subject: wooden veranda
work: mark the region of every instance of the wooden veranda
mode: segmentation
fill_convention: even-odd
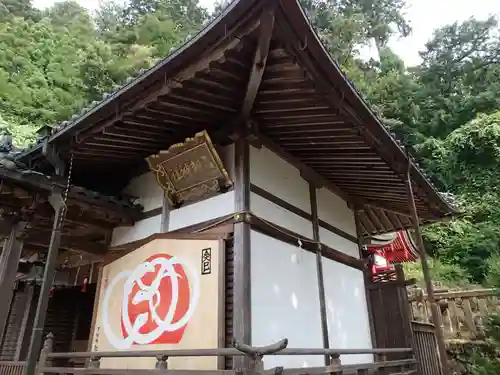
[[[277,343],[264,347],[253,347],[234,341],[231,348],[219,349],[203,349],[156,351],[100,352],[87,352],[57,353],[52,351],[53,337],[50,333],[44,343],[37,367],[36,375],[53,374],[123,375],[133,373],[139,373],[145,375],[163,374],[178,375],[294,375],[344,374],[349,375],[388,374],[411,375],[416,373],[417,365],[410,348],[370,349],[351,350],[341,349],[287,348],[288,340],[284,339]],[[243,357],[247,358],[248,367],[229,370],[170,370],[168,364],[169,359],[177,357],[211,357],[224,358]],[[278,367],[268,370],[264,370],[265,357],[274,355],[285,356],[301,355],[328,356],[330,360],[330,364],[326,366],[314,367],[288,368]],[[150,358],[155,365],[155,369],[150,370],[138,369],[100,369],[100,362],[109,358]],[[357,354],[371,354],[378,357],[379,361],[364,364],[348,365],[342,365],[340,355],[355,355]],[[17,362],[0,363],[0,375],[21,375],[25,364]],[[62,365],[72,358],[84,359],[86,363],[86,368],[72,368]],[[386,356],[397,353],[401,359],[388,361]]]

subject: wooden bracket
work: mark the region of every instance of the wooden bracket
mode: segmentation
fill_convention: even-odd
[[[59,153],[53,145],[49,143],[49,138],[47,137],[44,142],[43,146],[42,153],[54,168],[57,176],[64,176],[65,172],[66,166],[64,162],[60,157]]]
[[[252,68],[248,81],[241,111],[241,117],[245,120],[249,118],[260,86],[265,69],[269,52],[271,40],[274,28],[275,18],[275,12],[278,1],[269,1],[269,3],[264,9],[260,20],[259,31],[259,35],[253,61]]]
[[[54,209],[56,211],[65,205],[62,195],[60,191],[55,191],[48,197],[48,201],[50,204]]]

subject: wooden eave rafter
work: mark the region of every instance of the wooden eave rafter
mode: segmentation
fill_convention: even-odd
[[[23,239],[28,250],[46,251],[49,245],[52,230],[54,215],[54,210],[48,202],[48,197],[54,189],[61,189],[61,184],[57,184],[48,177],[28,171],[14,170],[5,170],[0,167],[0,207],[2,211],[2,218],[0,222],[0,234],[5,235],[10,231],[12,223],[20,220],[27,223],[27,227],[24,231]],[[70,190],[67,202],[67,211],[65,216],[63,237],[61,246],[62,250],[73,250],[100,256],[104,255],[108,245],[100,242],[109,240],[112,229],[119,225],[132,225],[139,216],[140,210],[136,206],[126,207],[128,203],[115,198],[105,197],[95,193],[90,193],[84,189],[75,187]]]
[[[104,257],[108,251],[108,244],[89,241],[83,238],[79,239],[71,235],[62,236],[60,246],[60,250],[73,251],[89,254],[99,257]],[[22,239],[25,247],[29,250],[35,250],[43,253],[47,251],[48,245],[47,236],[38,234],[32,235],[28,235]]]
[[[322,46],[297,1],[259,0],[236,0],[213,22],[196,37],[171,56],[50,137],[50,142],[56,142],[74,155],[77,164],[76,173],[106,175],[112,170],[140,168],[144,158],[203,129],[213,132],[224,130],[229,133],[233,124],[250,125],[264,143],[298,167],[306,178],[317,185],[326,187],[349,202],[352,207],[362,207],[361,222],[367,234],[402,229],[409,225],[405,180],[408,156],[389,134]],[[432,221],[454,213],[414,163],[410,163],[416,204],[423,222]]]
[[[9,170],[4,168],[0,168],[0,193],[4,195],[7,194],[14,194],[16,198],[39,199],[46,197],[57,188],[64,189],[67,183],[57,176],[49,177],[40,173],[27,170]],[[83,210],[90,210],[99,209],[112,215],[122,218],[124,223],[133,223],[140,216],[141,212],[140,207],[125,207],[129,203],[124,200],[120,201],[110,197],[104,197],[100,194],[72,185],[68,193],[68,203],[78,206]]]
[[[364,140],[399,177],[403,181],[408,163],[408,156],[403,149],[399,146],[372,112],[331,58],[313,30],[301,8],[296,6],[295,2],[283,2],[277,24],[282,39],[287,41],[286,49],[307,69],[307,74],[311,75],[315,85],[329,104],[340,112],[353,123],[354,128],[358,130]],[[411,162],[411,174],[419,195],[426,196],[431,199],[430,205],[437,205],[431,209],[438,216],[443,216],[443,210],[449,214],[455,213],[453,209],[444,201],[415,164]],[[302,44],[297,44],[298,39]]]
[[[245,121],[249,119],[262,79],[266,65],[274,27],[275,19],[275,15],[277,4],[277,0],[270,0],[264,9],[259,24],[259,33],[256,48],[244,98],[240,114],[241,118]]]

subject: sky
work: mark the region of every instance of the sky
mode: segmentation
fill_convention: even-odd
[[[415,65],[419,63],[419,57],[418,52],[423,49],[424,45],[432,36],[433,30],[450,23],[457,21],[463,21],[473,16],[479,19],[487,18],[490,15],[496,15],[500,16],[500,0],[407,0],[408,7],[405,12],[413,30],[412,35],[406,38],[398,40],[392,40],[389,44],[392,49],[405,61],[407,65]],[[91,9],[97,9],[100,0],[77,0],[81,5]],[[42,8],[49,6],[55,2],[55,0],[33,0],[33,4],[37,7]],[[200,0],[200,4],[210,10],[213,9],[214,0]],[[370,48],[365,48],[362,52],[364,57],[374,56],[374,47]]]

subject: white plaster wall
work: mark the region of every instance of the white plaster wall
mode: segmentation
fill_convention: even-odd
[[[329,259],[323,258],[323,267],[329,337],[330,348],[349,349],[357,349],[372,348],[371,338],[368,314],[363,275],[362,271],[347,266]],[[340,358],[343,364],[367,363],[373,361],[373,355],[345,355]]]
[[[354,212],[349,208],[344,200],[325,188],[322,188],[317,190],[318,210],[318,215],[320,219],[345,232],[353,236],[356,236],[356,230],[354,218]]]
[[[230,192],[216,196],[204,201],[202,201],[173,210],[170,214],[169,227],[170,231],[219,217],[234,212],[234,194],[231,190]],[[123,192],[128,195],[137,198],[137,202],[143,206],[145,212],[163,207],[163,189],[158,185],[154,173],[149,172],[131,180]],[[138,222],[134,226],[120,227],[115,228],[112,235],[111,247],[116,246],[142,239],[152,234],[161,232],[161,214]],[[218,148],[221,159],[230,177],[234,180],[234,145]]]
[[[234,191],[229,191],[229,192],[215,196],[211,198],[181,207],[181,208],[170,211],[169,226],[169,231],[171,231],[199,223],[233,213],[235,209]]]
[[[357,244],[343,237],[324,228],[320,227],[319,230],[320,242],[334,249],[344,253],[348,255],[359,259],[359,249]]]
[[[144,213],[163,206],[163,191],[157,183],[156,179],[153,173],[149,172],[132,179],[123,191],[127,195],[137,198],[137,202],[143,206]],[[117,227],[113,230],[111,244],[112,247],[143,239],[161,230],[161,215],[157,215],[137,222],[132,226]]]
[[[161,231],[161,214],[156,216],[152,217],[136,222],[134,226],[118,227],[113,230],[112,238],[110,247],[112,247],[143,239],[153,234]]]
[[[319,300],[319,293],[317,284],[315,255],[311,253],[254,231],[251,231],[251,300],[252,322],[252,344],[258,346],[270,344],[284,338],[289,338],[289,348],[322,348],[322,339]],[[264,363],[266,368],[277,366],[293,367],[312,366],[322,366],[324,356],[265,356]]]
[[[123,192],[133,197],[138,198],[138,203],[144,207],[144,212],[149,211],[163,206],[163,191],[156,181],[156,177],[152,172],[148,172],[131,180]]]
[[[270,222],[271,223],[276,224],[311,239],[313,238],[312,223],[308,220],[291,212],[256,194],[251,192],[250,197],[250,204],[251,212],[258,217]]]
[[[309,193],[309,185],[300,175],[299,170],[269,150],[264,147],[258,149],[254,147],[250,147],[250,182],[261,188],[306,212],[311,213]]]

